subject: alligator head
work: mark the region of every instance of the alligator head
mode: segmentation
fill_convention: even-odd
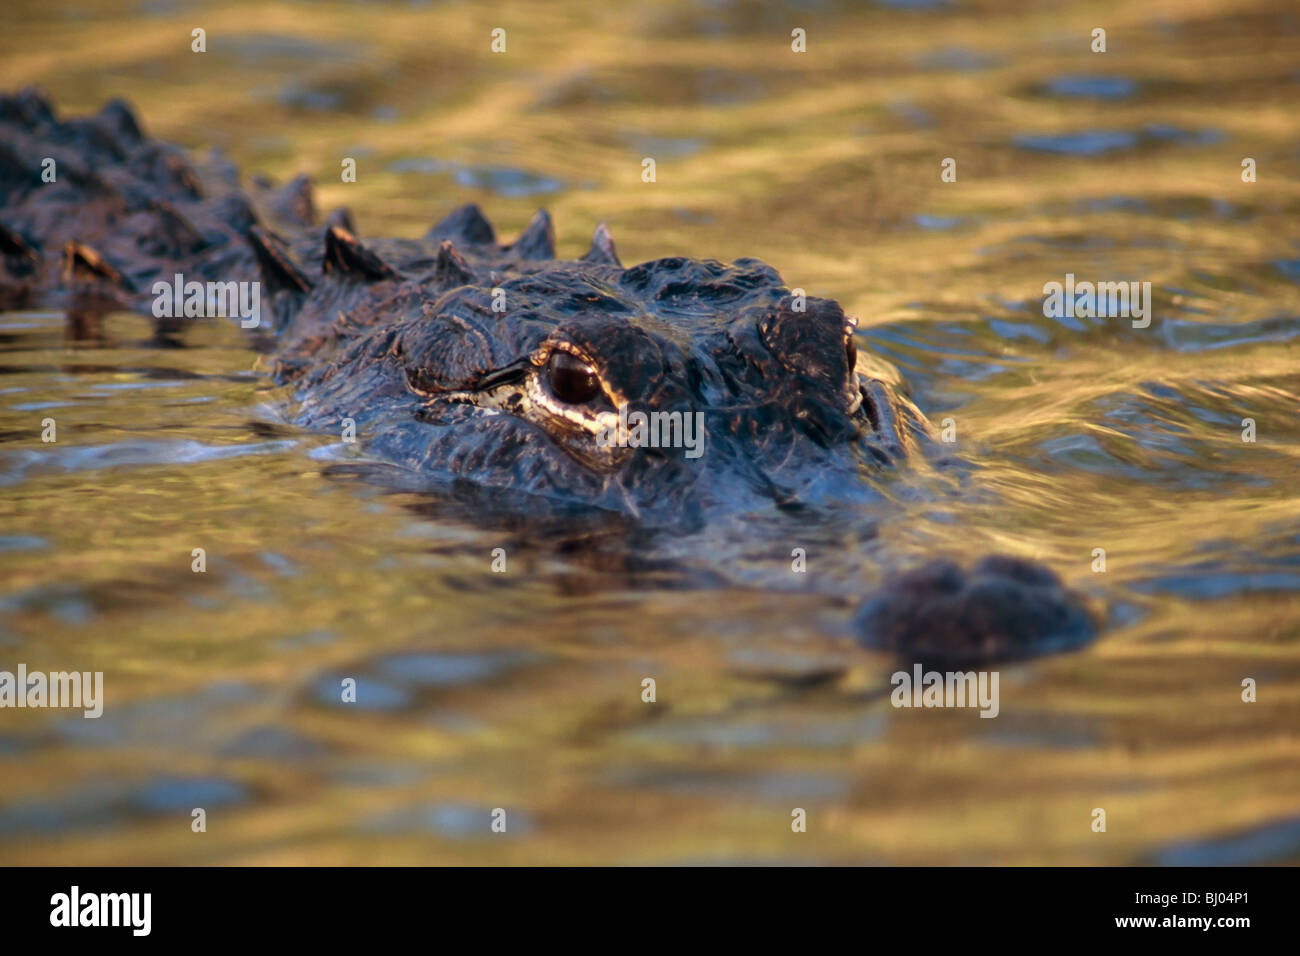
[[[309,428],[356,436],[368,457],[398,465],[422,483],[469,482],[513,501],[541,497],[634,516],[648,527],[691,525],[721,510],[733,515],[832,502],[880,501],[873,477],[908,454],[927,428],[893,370],[856,347],[853,322],[836,303],[787,289],[774,269],[756,260],[660,259],[624,269],[603,225],[582,259],[557,261],[550,217],[542,211],[513,243],[502,243],[476,206],[460,207],[420,239],[359,240],[345,209],[318,226],[309,184],[302,177],[281,188],[240,189],[238,173],[218,156],[196,169],[178,148],[146,138],[126,105],[116,101],[94,116],[61,121],[39,95],[26,91],[0,98],[0,307],[94,303],[151,311],[177,275],[198,282],[257,282],[266,294],[277,378],[295,389],[294,420]],[[1049,572],[1028,562],[992,558],[967,573],[943,561],[895,579],[865,606],[858,627],[867,643],[932,659],[981,660],[1079,645],[1095,632],[1081,601]],[[45,180],[33,156],[57,164],[58,178]]]
[[[320,257],[323,271],[308,292],[288,286],[298,303],[279,372],[305,399],[302,423],[327,428],[351,418],[373,452],[426,474],[645,514],[681,515],[711,506],[818,501],[833,493],[860,494],[862,469],[890,463],[904,455],[924,425],[889,369],[858,353],[854,321],[834,302],[790,293],[772,268],[749,258],[731,264],[671,257],[623,269],[605,226],[598,227],[590,252],[578,261],[554,261],[549,218],[543,211],[515,243],[499,245],[478,208],[469,205],[435,226],[429,239],[441,242],[433,259],[398,244],[363,245],[342,228],[331,229]]]

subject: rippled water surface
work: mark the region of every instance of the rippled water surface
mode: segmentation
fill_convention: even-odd
[[[465,502],[387,491],[346,468],[354,450],[283,424],[285,395],[270,385],[244,332],[214,319],[162,334],[137,315],[74,320],[53,312],[0,314],[0,668],[104,670],[108,702],[99,721],[52,711],[0,710],[0,861],[29,863],[806,862],[1213,863],[1300,861],[1300,11],[1287,2],[989,3],[336,4],[17,3],[6,6],[0,87],[39,82],[66,113],[127,96],[152,134],[197,149],[223,147],[246,172],[316,176],[320,208],[348,204],[364,235],[417,236],[454,205],[477,200],[510,236],[543,204],[555,215],[561,255],[581,255],[597,220],[609,221],[625,264],[675,254],[766,259],[794,286],[837,299],[863,322],[859,345],[899,365],[931,420],[954,419],[957,455],[973,464],[934,494],[895,494],[877,516],[877,541],[781,525],[749,546],[730,532],[624,545],[633,528],[484,520]],[[894,666],[847,639],[853,583],[874,584],[873,546],[900,558],[1009,552],[1042,559],[1102,608],[1109,629],[1086,651],[1003,669],[999,718],[963,711],[896,711],[877,695]],[[1041,286],[1064,277],[1152,282],[1154,321],[1144,330],[1124,318],[1044,318]],[[808,574],[788,573],[790,547],[809,548]],[[357,158],[358,182],[339,183],[339,157]],[[489,30],[507,29],[508,53],[489,53]],[[508,833],[488,832],[493,807],[508,809]],[[338,702],[344,676],[358,680],[358,703]],[[808,833],[790,833],[791,808],[808,810]],[[207,29],[209,53],[189,52],[193,27]],[[44,417],[58,420],[58,444],[39,441]],[[1089,52],[1092,28],[1107,29],[1107,53]],[[792,28],[807,29],[808,53],[790,52]],[[489,571],[495,547],[510,554],[507,574]],[[658,703],[640,701],[645,676],[658,680]],[[1107,833],[1091,832],[1092,808],[1108,810]],[[657,183],[640,181],[644,156],[657,159]],[[1258,182],[1241,182],[1242,157],[1257,161]],[[957,183],[940,181],[943,158],[957,159]],[[190,809],[202,806],[209,829],[191,833]],[[1258,682],[1258,702],[1241,702],[1243,678]],[[207,573],[190,571],[195,547],[207,549]]]

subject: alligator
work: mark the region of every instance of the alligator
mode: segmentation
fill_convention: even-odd
[[[0,308],[126,309],[168,315],[193,282],[205,315],[207,284],[257,283],[260,304],[253,335],[270,336],[270,373],[295,393],[294,423],[320,432],[354,428],[368,455],[427,482],[469,482],[512,500],[543,500],[620,513],[649,528],[707,523],[717,515],[819,507],[831,501],[867,508],[887,506],[872,477],[923,458],[930,430],[897,371],[857,346],[854,321],[836,302],[791,292],[774,269],[755,258],[730,263],[673,256],[623,268],[608,228],[597,226],[589,251],[578,260],[557,260],[552,219],[541,210],[515,240],[503,243],[477,206],[465,205],[444,217],[423,238],[361,239],[346,208],[318,220],[310,181],[302,176],[280,187],[256,178],[244,189],[235,166],[217,152],[192,159],[184,149],[147,137],[129,106],[115,99],[94,115],[62,119],[31,89],[0,97]],[[995,555],[967,569],[943,559],[896,574],[862,604],[854,623],[861,643],[925,661],[977,663],[1079,647],[1096,636],[1097,619],[1085,600],[1037,562]]]

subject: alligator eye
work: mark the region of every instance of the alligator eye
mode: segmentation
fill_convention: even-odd
[[[550,357],[547,368],[547,379],[550,390],[557,399],[568,404],[582,404],[590,401],[600,393],[599,381],[593,367],[568,352],[557,350]]]
[[[857,351],[853,336],[851,334],[846,341],[846,357],[850,375],[853,375],[856,366],[857,356]]]

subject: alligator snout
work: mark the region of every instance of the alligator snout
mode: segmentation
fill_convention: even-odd
[[[1017,557],[995,556],[982,559],[968,572],[950,560],[937,560],[887,580],[881,590],[862,605],[853,622],[860,643],[869,648],[890,651],[917,663],[939,666],[970,666],[1015,660],[1076,649],[1090,642],[1098,632],[1098,621],[1081,595],[1065,587],[1058,577],[1043,565]]]

